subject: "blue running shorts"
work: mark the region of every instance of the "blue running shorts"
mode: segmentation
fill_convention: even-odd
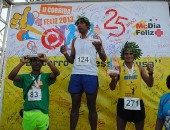
[[[98,89],[98,76],[92,75],[76,74],[72,74],[70,80],[68,90],[70,93],[75,94],[85,92],[87,94],[91,94],[95,93]]]

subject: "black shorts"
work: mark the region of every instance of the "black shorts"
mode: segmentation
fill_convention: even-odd
[[[117,107],[117,116],[118,116],[123,119],[129,122],[133,122],[136,123],[141,121],[145,119],[145,110],[143,100],[140,100],[140,102],[141,110],[130,110],[124,109],[124,100],[123,98],[119,98],[118,100]]]

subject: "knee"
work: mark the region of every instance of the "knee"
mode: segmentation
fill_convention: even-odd
[[[77,106],[73,106],[71,109],[71,113],[79,113],[79,108],[81,107]]]
[[[97,113],[96,106],[90,106],[89,108],[88,106],[89,113]]]
[[[75,112],[71,111],[70,116],[71,118],[75,118],[79,117],[79,113],[77,112]]]
[[[97,116],[97,111],[96,110],[90,111],[89,109],[89,114],[95,116]]]
[[[79,111],[77,110],[72,109],[71,111],[71,115],[74,116],[75,116],[79,115]]]

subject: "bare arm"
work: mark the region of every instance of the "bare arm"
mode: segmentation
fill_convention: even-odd
[[[56,66],[52,63],[50,61],[45,54],[42,53],[40,59],[43,61],[47,63],[47,64],[50,68],[52,72],[50,75],[50,78],[56,78],[59,74],[60,76],[60,73]]]
[[[106,56],[103,46],[100,48],[102,49],[97,51],[101,60],[104,62],[105,62],[107,57]]]
[[[13,81],[16,80],[14,81],[19,81],[20,79],[21,78],[17,75],[20,70],[21,69],[24,64],[25,66],[26,61],[27,62],[29,58],[30,57],[26,56],[22,58],[20,62],[17,66],[13,68],[13,70],[9,73],[8,78],[9,79]]]
[[[153,66],[151,66],[147,65],[147,67],[148,75],[145,70],[142,66],[139,66],[140,71],[142,78],[146,84],[150,87],[152,87],[154,82],[153,73]]]
[[[157,118],[156,123],[156,125],[155,130],[162,130],[164,122],[163,123],[163,119],[161,119]]]
[[[55,78],[60,75],[60,73],[56,66],[50,62],[48,60],[47,64],[50,68],[52,72],[50,75],[51,78]]]
[[[102,42],[99,42],[95,41],[91,43],[95,46],[95,47],[99,55],[100,59],[104,62],[105,62],[107,57],[106,56],[105,51],[102,45]]]
[[[117,82],[119,79],[119,74],[115,73],[110,73],[109,76],[111,77],[111,81],[109,85],[111,90],[115,90],[117,83]]]
[[[72,42],[71,52],[70,56],[68,55],[67,50],[67,46],[66,45],[62,45],[60,49],[60,51],[65,57],[69,63],[73,64],[74,63],[75,55],[75,51],[74,44],[76,39],[75,38]]]

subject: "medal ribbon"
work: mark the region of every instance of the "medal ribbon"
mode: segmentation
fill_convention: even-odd
[[[35,79],[34,83],[37,89],[39,87],[41,76],[41,74],[40,74],[37,81]],[[35,77],[34,77],[30,74],[30,75],[34,81]]]
[[[132,65],[132,69],[131,70],[127,67],[125,63],[124,62],[124,66],[128,72],[129,76],[133,76],[134,68],[134,62]]]

